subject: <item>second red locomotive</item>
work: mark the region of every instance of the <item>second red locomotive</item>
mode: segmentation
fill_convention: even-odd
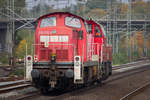
[[[86,20],[79,16],[66,12],[54,12],[56,13],[51,13],[43,16],[38,19],[38,23],[35,34],[35,45],[34,43],[35,51],[34,58],[33,69],[31,73],[33,82],[35,86],[39,88],[44,92],[55,89],[65,89],[70,88],[75,85],[86,85],[92,83],[96,81],[101,81],[107,79],[109,75],[111,75],[112,71],[112,67],[111,63],[112,59],[112,48],[106,44],[106,35],[103,26],[99,24],[92,20]]]

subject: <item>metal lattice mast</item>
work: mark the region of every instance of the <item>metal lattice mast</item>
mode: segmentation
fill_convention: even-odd
[[[14,0],[8,0],[7,3],[7,7],[9,10],[7,12],[9,17],[8,18],[8,23],[9,21],[7,28],[7,33],[9,38],[7,39],[9,39],[8,42],[9,40],[8,45],[8,51],[10,54],[11,61],[10,64],[13,65],[13,60],[12,59],[14,56],[13,48],[14,50],[13,46],[14,48],[14,41],[15,27],[15,23],[14,18],[15,20],[14,16]],[[13,12],[11,12],[12,10]]]
[[[111,18],[112,12],[111,14],[112,5],[112,1],[108,0],[107,1],[106,5],[107,3],[107,43],[110,44],[111,44]]]
[[[146,18],[148,17],[145,16],[144,20],[145,18],[144,31],[144,48],[143,53],[144,51],[144,56],[147,56],[147,44],[146,46],[147,42],[146,36],[147,32],[147,28],[145,27],[147,27],[147,23]]]
[[[131,55],[130,42],[131,28],[131,0],[128,0],[128,7],[127,20],[127,41],[126,39],[127,45],[127,55],[129,58],[131,62]]]
[[[11,57],[12,53],[12,46],[11,48],[12,44],[11,46],[12,40],[12,33],[11,35],[12,31],[11,29],[12,29],[11,17],[9,16],[11,16],[11,12],[8,10],[7,13],[7,14],[9,17],[8,18],[8,22],[9,22],[7,26],[7,33],[9,38],[8,39],[8,53],[9,51]],[[8,9],[11,9],[11,0],[8,0],[7,3],[7,5]]]
[[[118,34],[117,21],[117,3],[114,4],[114,8],[113,11],[114,9],[113,20],[113,51],[114,55],[116,53],[118,53]]]

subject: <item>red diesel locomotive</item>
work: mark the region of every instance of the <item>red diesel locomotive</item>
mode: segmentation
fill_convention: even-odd
[[[76,85],[85,85],[90,84],[96,81],[101,82],[101,81],[106,79],[111,75],[112,71],[112,67],[111,63],[112,59],[112,48],[106,44],[106,35],[103,26],[97,23],[92,20],[86,20],[79,16],[66,12],[54,12],[56,13],[51,13],[43,16],[38,19],[38,22],[35,34],[35,42],[34,46],[35,50],[34,56],[33,69],[31,73],[33,84],[44,92],[55,89],[66,89]]]

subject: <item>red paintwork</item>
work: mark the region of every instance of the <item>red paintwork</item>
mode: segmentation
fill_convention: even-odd
[[[92,20],[88,20],[86,21],[87,23],[92,25],[92,36],[94,39],[94,43],[100,44],[99,45],[99,50],[100,62],[101,60],[101,46],[103,50],[102,52],[103,58],[103,62],[111,61],[110,62],[112,61],[112,47],[109,45],[107,45],[106,41],[107,43],[106,38],[103,31],[102,32],[102,28],[101,25],[97,23]],[[100,34],[103,36],[101,37],[95,37],[95,27],[98,26],[100,31]],[[102,46],[103,44],[103,48]]]
[[[35,55],[37,55],[38,60],[36,61],[50,61],[50,56],[52,52],[56,54],[56,61],[66,61],[68,62],[73,61],[74,50],[73,45],[76,49],[77,40],[73,34],[73,30],[74,30],[78,31],[83,30],[83,37],[86,37],[86,31],[84,26],[83,19],[81,17],[68,13],[56,12],[58,13],[54,13],[46,15],[43,16],[38,19],[38,24],[35,35],[35,45],[36,43],[35,50]],[[44,47],[44,43],[40,42],[40,36],[64,36],[64,35],[69,37],[69,41],[67,42],[59,42],[55,43],[49,42],[49,47],[47,48]],[[66,16],[71,16],[79,18],[81,22],[81,28],[74,28],[66,26],[64,20]],[[57,21],[57,25],[52,27],[46,27],[40,28],[40,24],[42,19],[51,16],[56,16]],[[83,46],[84,48],[84,61],[86,61],[86,38],[83,38],[83,40],[78,40],[79,45],[78,46],[78,55],[83,55]],[[56,34],[52,34],[51,32],[52,30],[56,30]],[[73,46],[68,46],[67,44],[71,44]],[[74,51],[77,52],[77,49]],[[56,45],[51,45],[54,44]],[[59,45],[60,44],[62,45]],[[42,46],[39,46],[40,45]],[[42,50],[43,49],[45,50]]]
[[[86,21],[88,24],[92,24],[92,34],[88,34],[87,30],[86,32],[85,21],[85,20],[79,16],[70,13],[64,12],[58,12],[49,14],[43,16],[38,19],[38,23],[35,34],[35,51],[36,61],[39,62],[50,62],[50,57],[52,53],[55,53],[56,55],[56,62],[73,62],[74,58],[74,53],[75,51],[75,55],[80,55],[82,59],[83,55],[84,57],[84,62],[88,61],[89,60],[87,56],[88,56],[89,53],[87,53],[88,50],[87,43],[98,43],[100,46],[101,47],[101,45],[104,44],[104,48],[103,51],[108,51],[102,55],[106,56],[108,52],[110,55],[111,53],[111,47],[106,46],[106,38],[103,34],[102,30],[99,24],[98,24],[93,21]],[[40,42],[40,36],[67,36],[69,37],[69,41],[67,42],[49,42],[49,46],[47,47],[44,46],[44,42]],[[81,28],[76,28],[70,27],[65,25],[65,17],[67,16],[71,16],[77,18],[81,21]],[[51,16],[55,16],[57,20],[56,26],[46,27],[40,27],[41,20],[44,18],[51,17]],[[98,37],[94,37],[94,29],[95,25],[98,25],[102,34],[102,38]],[[77,35],[77,31],[81,31],[82,30],[83,32],[83,38],[82,40],[78,39]],[[112,60],[110,56],[109,59],[105,59],[108,57],[104,57],[104,61],[108,60]],[[57,32],[54,34],[52,34],[53,29],[54,30]],[[101,48],[98,49],[100,49],[99,55],[100,53],[101,55]],[[102,44],[102,39],[103,41],[103,43]],[[78,42],[78,46],[77,44]]]

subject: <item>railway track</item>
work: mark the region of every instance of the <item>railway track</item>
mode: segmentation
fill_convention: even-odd
[[[27,100],[33,97],[35,97],[41,95],[40,92],[36,91],[38,92],[31,92],[30,94],[26,94],[15,99],[13,100]]]
[[[144,67],[140,67],[136,69],[136,68],[131,69],[128,67],[132,67],[138,64],[138,66],[141,62],[142,64],[142,61],[137,61],[139,62],[130,63],[125,65],[125,64],[121,66],[117,66],[116,68],[113,68],[113,71],[120,70],[120,69],[129,68],[130,71],[126,71],[125,69],[125,72],[122,72],[113,74],[111,78],[103,82],[105,83],[102,84],[113,82],[113,81],[121,79],[126,77],[129,76],[142,72],[147,71],[145,70],[150,70],[150,68],[148,68],[146,64]],[[19,81],[9,82],[8,83],[6,82],[2,84],[1,82],[0,87],[0,93],[2,93],[12,91],[18,89],[20,89],[31,86],[31,84],[26,82],[23,80],[17,80]],[[63,93],[59,94],[61,95],[55,96],[49,96],[49,100],[56,100],[67,97],[71,94],[87,91],[91,89],[95,88],[100,85],[98,84],[93,86],[92,86],[79,89],[78,89],[74,91]],[[28,93],[18,97],[18,98],[13,99],[15,100],[31,100],[29,99],[33,100],[38,96],[42,96],[39,91],[35,91],[35,92]]]
[[[120,79],[126,78],[126,77],[141,73],[145,71],[150,70],[150,68],[148,67],[150,64],[144,64],[143,67],[139,67],[136,69],[137,68],[131,69],[130,70],[130,71],[125,70],[125,72],[122,72],[112,75],[112,77],[111,77],[107,80],[102,83],[103,84],[111,83],[112,82],[116,81]],[[45,97],[50,99],[47,100],[60,100],[64,98],[68,97],[73,94],[77,94],[82,93],[91,89],[96,88],[99,86],[102,86],[99,84],[95,84],[97,85],[92,85],[92,86],[79,89],[77,89],[77,90],[64,93],[59,94],[61,95],[55,96],[49,96]],[[26,95],[17,99],[14,100],[32,100],[36,99],[37,95],[39,96],[43,96],[38,92],[34,93],[33,92],[33,96],[32,94],[28,95]],[[113,70],[117,70],[119,69],[115,69]],[[137,64],[136,62],[135,65]],[[124,66],[123,68],[125,68]]]
[[[126,77],[134,75],[139,73],[144,72],[148,70],[150,70],[150,66],[149,68],[150,64],[146,64],[142,67],[136,68],[128,70],[123,71],[125,72],[116,73],[111,76],[112,77],[107,80],[103,82],[105,83],[109,83],[112,82],[116,80],[122,79]]]
[[[132,100],[133,97],[141,93],[145,90],[150,87],[150,83],[148,83],[140,87],[129,93],[122,97],[120,100]]]
[[[144,63],[148,63],[150,60],[149,59],[145,59],[145,60],[138,61],[130,63],[120,65],[114,66],[113,65],[112,70],[116,70],[119,69],[132,67],[136,65],[142,65]]]
[[[22,80],[24,78],[22,77],[0,77],[0,82],[6,82],[13,81]]]
[[[103,83],[101,84],[104,85],[108,83],[110,83],[116,81],[120,79],[126,78],[126,77],[134,75],[145,71],[150,70],[150,68],[146,67],[148,68],[143,68],[145,69],[141,68],[137,70],[138,71],[133,70],[129,73],[125,73],[121,75],[120,73],[120,75],[118,74],[114,75],[111,79],[110,77],[110,80],[107,80]],[[73,92],[63,94],[59,96],[55,97],[51,99],[48,100],[59,100],[64,99],[70,96],[70,95],[74,95],[82,93],[90,90],[98,87],[102,85],[98,84],[95,84],[97,85],[93,85],[89,87],[82,88],[78,90],[78,89],[75,91],[71,91]],[[30,99],[33,100],[35,99]]]
[[[20,89],[31,86],[31,84],[24,80],[19,80],[17,81],[3,82],[0,83],[0,93],[4,93],[9,92],[15,90]]]
[[[0,77],[6,77],[13,71],[11,67],[9,66],[0,66]]]

